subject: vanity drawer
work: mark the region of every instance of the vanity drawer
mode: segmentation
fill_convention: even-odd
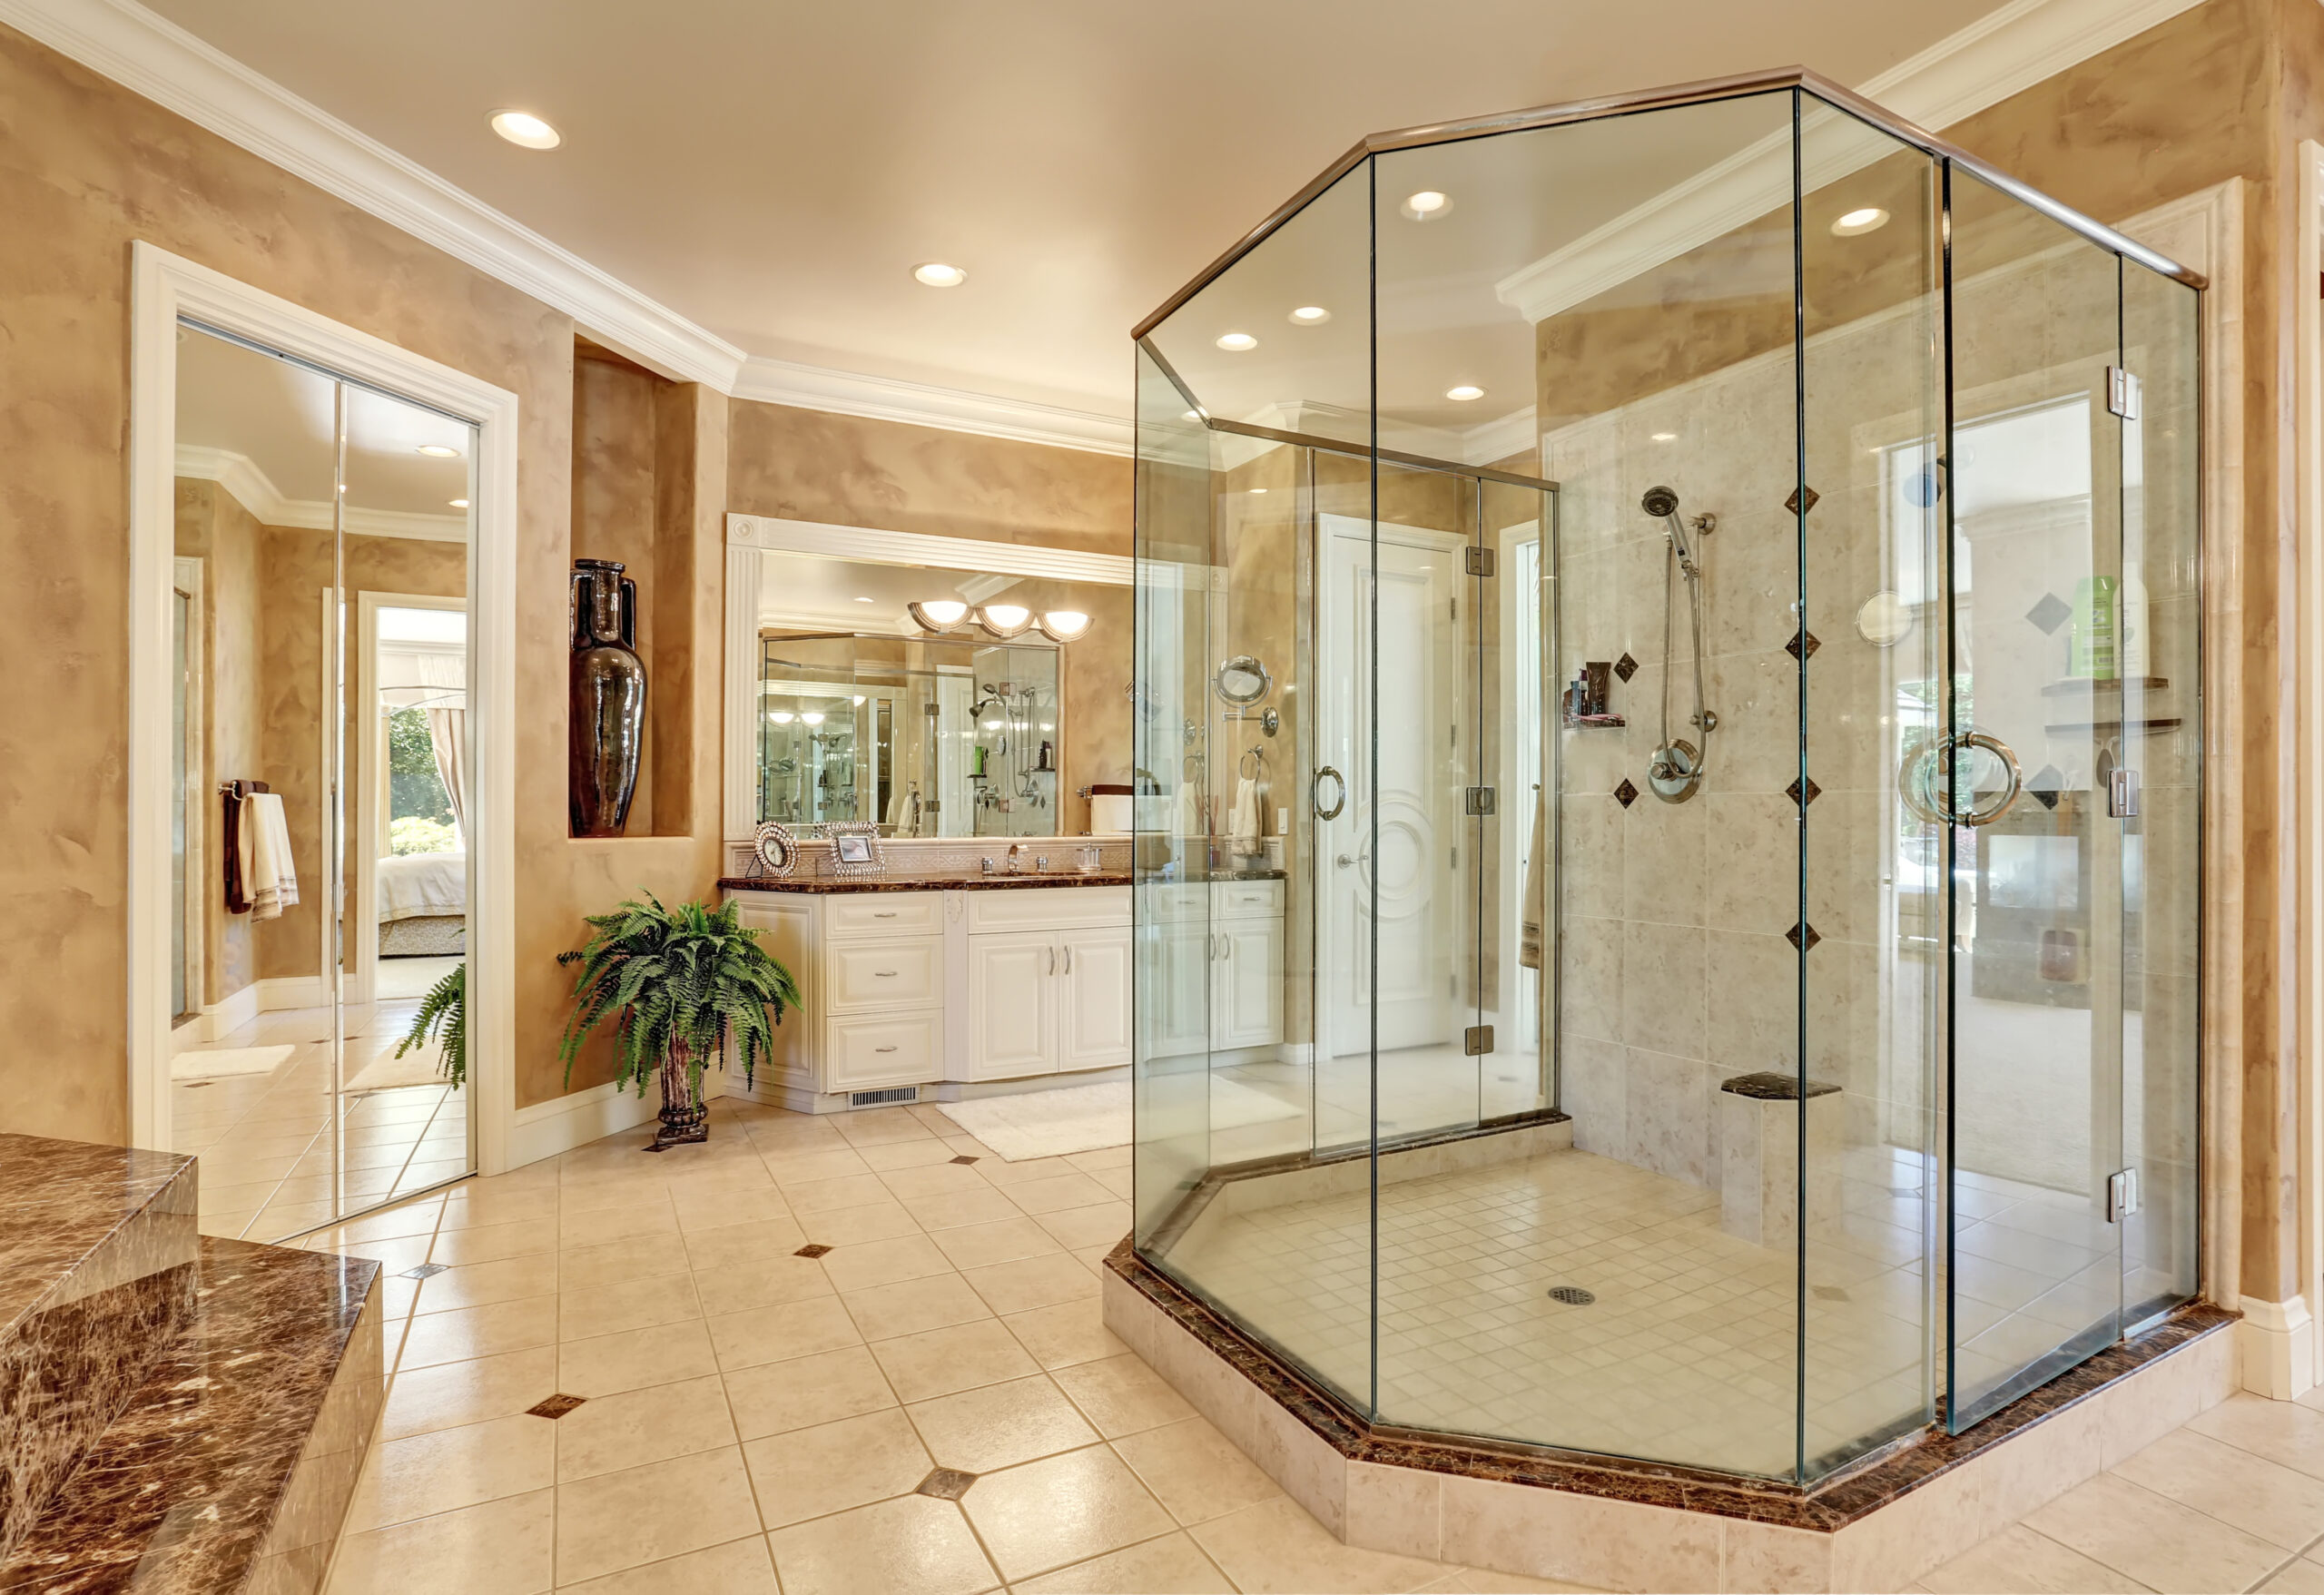
[[[1212,912],[1215,919],[1279,918],[1283,911],[1283,883],[1280,880],[1240,882],[1214,882],[1212,888]]]
[[[837,943],[828,948],[822,961],[825,980],[824,1006],[828,1014],[872,1009],[907,1007],[942,1001],[943,943],[941,936]]]
[[[825,1058],[829,1075],[826,1088],[833,1093],[931,1081],[941,1075],[940,1012],[932,1010],[903,1015],[863,1015],[827,1020]]]
[[[968,930],[979,932],[1128,924],[1130,917],[1129,886],[1063,886],[968,891]]]
[[[939,931],[941,921],[941,894],[938,892],[835,895],[826,901],[826,932],[832,939],[875,935],[888,936]]]

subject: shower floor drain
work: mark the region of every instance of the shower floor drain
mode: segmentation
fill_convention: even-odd
[[[1551,1288],[1547,1293],[1549,1299],[1570,1305],[1586,1305],[1593,1304],[1596,1299],[1594,1293],[1581,1287],[1571,1285],[1561,1285]]]

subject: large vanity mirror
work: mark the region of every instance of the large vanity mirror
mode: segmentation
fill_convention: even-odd
[[[780,541],[786,534],[812,547],[734,547],[729,572],[729,835],[739,840],[767,821],[792,828],[870,823],[892,841],[1066,837],[1090,833],[1090,788],[1128,782],[1128,680],[1132,622],[1128,558],[736,517],[735,540]],[[821,550],[842,543],[895,557],[852,558]]]

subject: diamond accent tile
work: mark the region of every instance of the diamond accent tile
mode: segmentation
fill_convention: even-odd
[[[820,1258],[834,1249],[828,1245],[818,1243],[812,1243],[796,1250],[795,1255],[810,1258]]]
[[[556,1393],[527,1409],[527,1413],[553,1421],[567,1414],[585,1403],[586,1398],[565,1393]]]
[[[1613,792],[1613,797],[1627,810],[1636,800],[1640,794],[1638,790],[1629,779],[1625,778]]]
[[[1801,779],[1797,778],[1785,789],[1787,793],[1797,804],[1804,807],[1820,795],[1821,788],[1810,778],[1806,780],[1804,786]]]
[[[979,1161],[978,1157],[971,1155],[960,1155],[949,1159],[950,1163],[958,1165],[972,1165]]]
[[[437,1263],[426,1263],[403,1271],[400,1276],[416,1280],[424,1280],[447,1270],[449,1265]]]
[[[932,1471],[916,1488],[915,1493],[949,1501],[959,1501],[976,1482],[979,1475],[956,1469],[939,1467]]]
[[[1820,647],[1820,640],[1803,627],[1786,645],[1786,651],[1803,661],[1812,656]]]
[[[1625,652],[1612,666],[1615,674],[1625,683],[1630,680],[1640,667],[1639,664],[1631,655]]]
[[[2053,593],[2045,593],[2024,617],[2045,635],[2053,635],[2073,614],[2071,606]]]
[[[1812,950],[1822,939],[1810,924],[1801,921],[1786,932],[1787,939],[1797,948],[1804,952]]]
[[[1803,487],[1794,490],[1785,500],[1784,507],[1787,511],[1796,516],[1813,509],[1821,496],[1811,487]]]
[[[1811,1287],[1812,1293],[1820,1299],[1828,1301],[1847,1302],[1852,1299],[1846,1290],[1841,1287],[1830,1285],[1816,1285]]]

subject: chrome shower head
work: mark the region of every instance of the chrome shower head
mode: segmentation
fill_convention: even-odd
[[[1694,553],[1688,528],[1677,513],[1679,503],[1678,495],[1665,485],[1649,487],[1640,500],[1641,507],[1649,516],[1663,520],[1677,557],[1691,576],[1694,570]]]
[[[1679,497],[1673,490],[1664,486],[1657,486],[1649,488],[1642,497],[1641,507],[1646,514],[1656,518],[1666,518],[1675,514],[1679,504]]]

